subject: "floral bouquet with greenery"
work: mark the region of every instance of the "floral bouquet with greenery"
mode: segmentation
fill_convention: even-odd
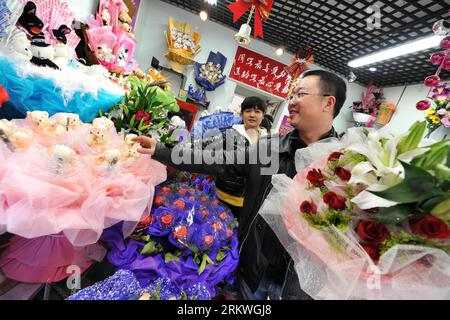
[[[443,83],[433,88],[432,93],[429,100],[422,100],[417,103],[416,108],[421,111],[425,111],[427,124],[428,132],[427,136],[430,136],[434,131],[443,126],[446,128],[450,128],[450,88],[447,83]]]
[[[298,173],[293,180],[283,176],[275,176],[273,182],[274,188],[260,212],[275,232],[296,263],[296,270],[303,290],[316,299],[450,299],[450,184],[450,140],[435,143],[423,138],[426,128],[426,122],[418,122],[412,126],[407,134],[395,136],[382,130],[378,131],[356,128],[351,128],[342,140],[332,139],[314,144],[297,152],[296,162]]]
[[[170,128],[171,124],[170,120],[167,116],[169,112],[179,112],[179,107],[173,95],[159,87],[157,83],[149,83],[134,77],[128,77],[128,84],[129,90],[125,96],[124,101],[111,109],[107,115],[114,123],[118,132],[124,131],[126,134],[131,133],[141,135],[145,135],[150,134],[162,142],[167,143],[171,143],[171,135]]]

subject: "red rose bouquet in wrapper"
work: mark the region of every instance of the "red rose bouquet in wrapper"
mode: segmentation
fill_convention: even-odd
[[[297,174],[293,180],[281,175],[273,177],[274,188],[264,204],[260,212],[294,260],[302,289],[315,299],[450,299],[450,230],[448,224],[450,220],[450,139],[437,143],[422,138],[426,127],[426,122],[414,124],[406,135],[395,136],[388,134],[386,130],[376,131],[353,127],[341,140],[333,139],[319,142],[297,152],[296,157]]]

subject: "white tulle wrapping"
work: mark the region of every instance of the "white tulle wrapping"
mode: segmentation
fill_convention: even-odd
[[[450,299],[450,256],[441,250],[419,246],[397,245],[384,254],[376,266],[359,243],[353,230],[348,230],[344,232],[334,228],[323,231],[311,227],[299,212],[300,203],[310,199],[310,191],[306,191],[306,172],[310,169],[324,166],[328,155],[332,152],[344,149],[353,143],[361,143],[366,139],[361,129],[353,128],[341,141],[330,139],[314,144],[307,148],[298,150],[296,156],[296,166],[299,173],[293,180],[284,175],[273,176],[272,183],[274,187],[264,203],[259,213],[268,223],[293,259],[302,289],[315,299],[416,299],[420,300],[433,299]],[[332,248],[326,238],[332,235],[341,249]],[[326,185],[332,188],[339,188],[339,185]]]

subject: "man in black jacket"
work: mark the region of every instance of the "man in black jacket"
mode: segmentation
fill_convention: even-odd
[[[313,70],[304,73],[289,99],[288,107],[292,125],[297,129],[283,137],[270,137],[261,139],[258,143],[245,150],[245,161],[239,161],[235,151],[224,152],[223,157],[228,161],[219,163],[216,153],[197,149],[190,144],[169,149],[152,138],[140,137],[135,140],[142,145],[141,153],[148,154],[154,159],[168,165],[187,171],[218,176],[244,176],[246,181],[244,194],[245,198],[238,229],[240,260],[238,270],[238,278],[244,299],[309,299],[308,295],[301,290],[292,260],[280,243],[272,230],[258,213],[259,209],[272,188],[271,179],[273,174],[285,174],[292,178],[296,173],[294,157],[296,151],[322,139],[336,135],[332,125],[346,99],[346,84],[341,78],[330,72],[321,70]]]

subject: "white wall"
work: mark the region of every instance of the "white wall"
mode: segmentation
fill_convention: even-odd
[[[425,85],[421,84],[415,85],[407,86],[405,91],[398,105],[395,113],[389,124],[385,127],[396,133],[404,133],[414,122],[424,120],[425,113],[416,109],[416,103],[421,100],[424,100],[428,94],[429,90]],[[391,87],[384,90],[387,101],[397,104],[405,87]],[[432,134],[431,138],[438,140],[442,139],[446,134],[450,136],[450,130],[442,127]]]

